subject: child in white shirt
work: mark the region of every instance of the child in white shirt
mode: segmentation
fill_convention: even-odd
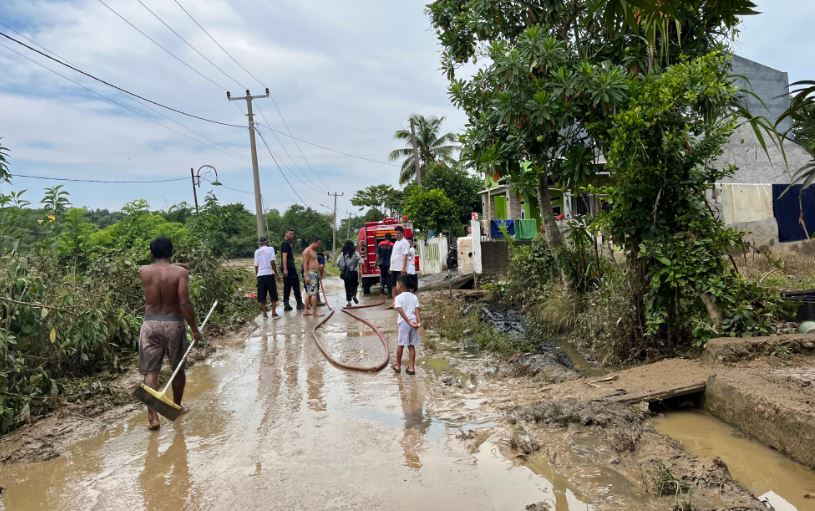
[[[398,342],[396,354],[396,361],[392,367],[395,372],[401,372],[401,363],[404,349],[407,345],[409,352],[409,364],[406,373],[414,376],[416,354],[415,347],[420,345],[421,341],[418,329],[421,327],[421,310],[418,298],[412,293],[408,291],[410,287],[410,277],[404,274],[398,277],[396,281],[394,307],[398,315],[397,320]]]

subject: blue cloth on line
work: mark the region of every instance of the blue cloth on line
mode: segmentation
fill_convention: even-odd
[[[503,234],[498,226],[505,226],[507,231],[510,236],[515,236],[515,228],[513,220],[492,220],[490,224],[490,233],[492,239],[503,239]]]
[[[789,242],[807,239],[807,235],[799,221],[801,210],[799,203],[799,195],[801,191],[801,185],[790,186],[787,192],[788,184],[772,184],[773,211],[778,227],[779,242]],[[815,232],[815,185],[804,190],[800,202],[803,206],[803,219],[811,236]]]

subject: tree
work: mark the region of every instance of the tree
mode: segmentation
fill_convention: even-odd
[[[355,193],[351,200],[352,205],[359,207],[375,208],[382,211],[386,211],[391,215],[400,208],[402,200],[402,193],[389,185],[383,184],[378,185],[372,185]]]
[[[416,228],[423,230],[430,230],[441,231],[449,229],[457,223],[456,220],[457,206],[441,189],[427,190],[417,186],[408,196],[403,207],[404,212],[413,222]]]
[[[434,162],[443,162],[451,165],[454,161],[453,155],[458,148],[457,137],[452,133],[447,133],[440,135],[441,125],[445,118],[430,117],[414,114],[409,118],[414,124],[419,156],[419,166],[423,173],[426,166]],[[410,130],[400,129],[395,132],[395,139],[406,142],[407,146],[393,150],[389,155],[390,161],[402,160],[399,182],[405,184],[416,176],[416,171],[413,144],[413,136]]]
[[[69,194],[67,191],[62,190],[63,186],[61,185],[57,185],[52,187],[46,188],[43,199],[41,201],[44,210],[48,213],[53,215],[60,216],[65,213],[66,209],[70,205]]]
[[[0,181],[10,182],[11,175],[8,168],[7,155],[8,157],[8,149],[0,144]],[[0,141],[2,141],[1,137]]]
[[[787,118],[791,118],[793,122],[793,136],[796,141],[807,149],[814,157],[801,168],[797,169],[793,179],[793,183],[800,183],[803,190],[815,183],[815,80],[806,80],[793,83],[790,87],[799,87],[794,94],[789,108],[779,118],[776,122],[776,126]]]
[[[483,186],[482,181],[472,176],[460,165],[449,166],[444,163],[438,162],[428,166],[422,185],[427,190],[437,189],[442,190],[447,197],[456,205],[457,212],[454,218],[456,224],[463,224],[469,222],[472,212],[481,212],[481,202],[479,193]]]

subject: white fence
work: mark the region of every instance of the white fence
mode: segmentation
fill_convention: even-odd
[[[420,268],[421,274],[425,275],[442,273],[447,270],[448,241],[445,236],[438,236],[431,239],[417,242],[420,260]]]

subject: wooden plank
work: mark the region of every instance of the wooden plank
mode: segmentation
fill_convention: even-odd
[[[628,394],[618,395],[612,394],[602,399],[605,399],[630,404],[644,401],[651,402],[664,400],[697,393],[704,391],[706,386],[705,382],[701,382],[686,386],[661,390],[644,394]]]

